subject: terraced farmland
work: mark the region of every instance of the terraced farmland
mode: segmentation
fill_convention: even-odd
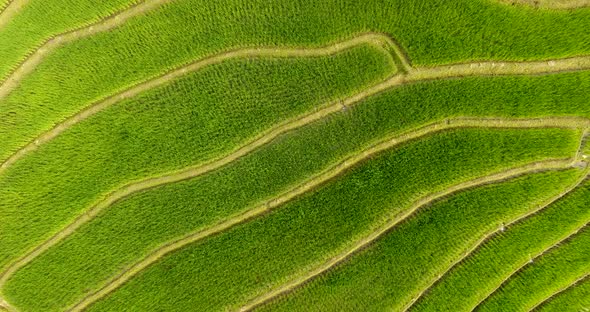
[[[12,0],[0,2],[0,310],[21,311],[590,311],[590,165],[590,9],[586,1],[420,0],[243,1],[239,0]]]

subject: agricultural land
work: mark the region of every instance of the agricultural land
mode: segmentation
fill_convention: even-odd
[[[504,311],[590,312],[590,0],[69,0],[0,0],[0,312],[104,311]]]

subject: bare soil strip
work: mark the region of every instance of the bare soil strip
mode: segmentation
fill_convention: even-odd
[[[575,287],[577,284],[585,282],[590,279],[590,273],[586,273],[586,274],[577,279],[569,285],[560,289],[542,301],[537,304],[532,308],[528,310],[529,312],[536,311],[540,310],[540,308],[547,304],[562,293]]]
[[[1,298],[0,299],[0,311],[16,312],[17,310],[13,307],[7,302]]]
[[[575,157],[574,166],[585,167],[585,171],[576,182],[561,193],[543,203],[536,208],[512,220],[501,227],[486,234],[474,244],[459,258],[446,269],[431,281],[428,286],[419,292],[403,309],[403,311],[408,311],[427,293],[445,277],[467,259],[478,251],[483,245],[491,240],[501,233],[506,231],[513,226],[541,212],[580,186],[584,182],[587,180],[590,173],[590,168],[583,160],[583,151],[588,134],[588,128],[583,133],[580,140],[580,144]]]
[[[316,121],[315,115],[324,117],[339,111],[343,105],[352,105],[368,97],[405,84],[428,80],[459,78],[469,76],[520,75],[534,75],[586,70],[590,69],[590,56],[543,61],[525,62],[484,62],[413,68],[401,47],[392,39],[386,35],[374,33],[366,33],[348,40],[335,43],[331,45],[317,48],[250,48],[235,50],[211,56],[167,73],[151,80],[146,81],[91,105],[87,108],[57,125],[14,153],[0,165],[0,174],[17,161],[36,149],[40,145],[53,139],[74,125],[107,108],[123,100],[137,95],[147,90],[161,86],[188,73],[235,58],[274,57],[286,58],[291,57],[316,57],[332,55],[359,45],[368,44],[386,50],[391,56],[394,63],[398,65],[399,74],[360,92],[351,97],[326,104],[324,108],[313,114],[300,116],[291,122],[296,123],[300,120]],[[2,86],[0,86],[0,100],[2,97]]]
[[[344,107],[351,106],[368,97],[405,83],[433,79],[457,78],[467,76],[498,75],[522,75],[555,73],[559,72],[590,69],[590,56],[553,60],[545,62],[491,62],[447,65],[428,68],[412,68],[402,49],[389,37],[381,34],[369,33],[325,47],[317,48],[252,48],[236,50],[215,55],[188,65],[151,80],[147,81],[92,105],[86,109],[53,128],[13,155],[0,166],[0,174],[16,161],[42,144],[54,138],[73,125],[114,104],[121,100],[135,95],[146,90],[159,86],[188,72],[232,58],[241,57],[304,57],[330,55],[359,44],[371,44],[382,47],[389,47],[389,51],[393,51],[394,62],[401,64],[400,74],[345,99],[332,102],[322,109],[318,111],[281,124],[256,138],[227,156],[200,166],[189,167],[180,171],[130,184],[115,191],[50,239],[30,252],[7,269],[0,277],[0,287],[10,275],[48,248],[74,231],[82,224],[93,218],[98,212],[115,202],[133,193],[160,185],[175,182],[194,177],[218,168],[249,153],[257,148],[266,144],[278,136],[339,111]],[[525,121],[530,124],[542,124],[546,127],[555,126],[573,128],[585,128],[589,120],[582,118],[544,118]],[[117,20],[128,18],[138,10],[144,10],[154,7],[164,1],[148,1],[111,18]],[[94,33],[92,27],[71,33],[67,36],[77,33]],[[108,30],[117,24],[113,22],[101,26]],[[63,39],[52,39],[53,44],[58,44]],[[486,119],[472,119],[477,123]],[[568,124],[562,124],[563,120],[569,120]],[[3,84],[0,88],[0,99],[2,92]],[[499,124],[506,121],[496,120]]]
[[[4,9],[0,11],[0,29],[6,25],[30,0],[10,0]]]
[[[512,5],[516,4],[520,5],[524,5],[536,8],[540,8],[558,10],[568,10],[582,8],[590,6],[590,0],[494,0],[502,3]]]
[[[135,275],[165,255],[181,247],[225,230],[268,212],[277,207],[301,195],[314,189],[344,172],[369,157],[403,143],[445,130],[460,128],[527,128],[560,127],[577,129],[580,125],[588,126],[589,120],[577,118],[558,118],[520,119],[480,118],[463,118],[449,119],[429,124],[415,130],[389,138],[377,144],[358,154],[351,156],[320,174],[272,200],[229,219],[213,227],[203,230],[199,230],[177,240],[169,242],[148,254],[145,258],[123,271],[99,290],[89,295],[74,307],[71,311],[78,311],[83,309],[120,286]],[[10,276],[37,256],[77,229],[85,220],[81,222],[75,221],[72,227],[68,227],[61,236],[52,238],[33,252],[20,260],[0,277],[0,288]],[[525,166],[523,170],[527,172],[559,168],[569,168],[576,162],[570,159],[566,160],[552,160]],[[88,221],[99,212],[93,209],[89,212]],[[486,178],[472,180],[470,183],[486,183]],[[455,192],[454,187],[440,193],[447,194]],[[109,205],[122,198],[109,200]],[[515,172],[508,170],[508,175],[512,176]],[[100,210],[107,208],[101,205]]]
[[[587,223],[575,229],[561,239],[555,243],[531,258],[529,261],[523,264],[518,268],[511,273],[495,288],[475,306],[473,308],[471,311],[475,311],[484,303],[490,298],[510,280],[527,267],[532,264],[539,258],[543,256],[552,250],[556,248],[570,240],[577,234],[582,230],[587,227],[590,223]]]

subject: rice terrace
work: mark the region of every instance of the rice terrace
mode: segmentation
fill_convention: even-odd
[[[590,53],[590,0],[0,0],[0,311],[521,311],[590,312]]]

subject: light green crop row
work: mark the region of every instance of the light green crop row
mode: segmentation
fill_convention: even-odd
[[[114,189],[131,181],[198,164],[231,151],[275,124],[307,111],[312,111],[332,99],[346,95],[383,79],[390,71],[388,56],[372,48],[359,47],[335,57],[322,58],[234,60],[193,73],[173,83],[122,102],[75,126],[13,166],[0,176],[0,216],[4,223],[0,231],[0,267],[51,233],[69,223],[77,214]]]
[[[568,241],[547,253],[513,277],[481,305],[478,311],[519,311],[528,310],[563,287],[566,287],[576,280],[590,271],[590,231],[586,229],[573,236]]]
[[[490,241],[449,274],[438,284],[416,306],[415,311],[470,311],[477,303],[483,299],[508,276],[522,265],[526,264],[532,256],[542,251],[590,220],[590,212],[587,208],[590,203],[590,185],[586,184],[550,206],[542,212],[512,227],[508,228],[506,232]]]
[[[417,198],[478,176],[560,152],[545,150],[553,144],[537,143],[551,141],[562,135],[552,130],[497,130],[465,129],[436,135],[379,155],[314,191],[280,207],[272,213],[168,255],[129,281],[103,301],[98,303],[91,311],[114,311],[118,310],[141,311],[156,305],[166,311],[185,311],[189,309],[205,311],[225,310],[286,281],[349,247],[354,241],[365,236],[388,218],[402,212]],[[194,203],[202,196],[196,195],[193,200],[178,196],[179,185],[172,186],[148,192],[116,207],[69,243],[61,246],[16,274],[12,283],[7,285],[6,292],[25,307],[58,297],[46,292],[56,280],[63,281],[63,286],[74,284],[75,280],[67,278],[73,273],[87,270],[89,261],[95,264],[98,273],[110,257],[136,257],[142,253],[139,241],[146,244],[147,233],[170,232],[172,227],[180,228],[191,214],[205,209],[191,208],[192,204],[181,210],[183,202]],[[104,248],[110,253],[102,256],[99,248],[90,247],[91,242],[111,240],[116,232],[129,234],[116,236],[121,251],[114,254],[114,244]],[[84,255],[74,270],[74,263],[69,260],[76,253]],[[280,163],[266,164],[274,171],[287,170]],[[238,194],[249,191],[241,188],[231,188]],[[220,205],[204,205],[219,211]],[[170,195],[182,199],[171,203]],[[62,262],[61,268],[54,270],[55,264]],[[161,216],[166,210],[176,213]],[[188,187],[188,181],[186,187],[195,193],[196,187]],[[197,223],[189,220],[189,227]],[[243,181],[251,180],[248,174]],[[162,204],[153,205],[156,199]],[[154,211],[146,215],[143,211]]]
[[[578,284],[573,287],[568,289],[554,298],[545,305],[540,308],[540,311],[545,312],[583,312],[590,309],[590,280],[587,280],[582,283]]]
[[[136,100],[122,103],[80,124],[21,161],[0,177],[0,199],[8,204],[0,209],[0,214],[9,221],[0,236],[0,263],[5,264],[50,233],[64,226],[77,214],[114,187],[130,179],[136,179],[164,168],[173,168],[180,163],[189,164],[189,153],[203,153],[204,149],[193,150],[190,144],[198,144],[203,137],[201,128],[193,127],[191,110],[193,105],[160,104],[150,101],[138,104]],[[326,135],[335,139],[323,141],[319,150],[337,152],[333,161],[368,146],[380,137],[419,126],[425,123],[456,115],[487,116],[516,116],[563,115],[570,111],[589,111],[585,90],[590,89],[590,73],[569,73],[552,76],[508,78],[475,78],[421,83],[392,90],[367,100],[341,114],[314,123],[309,129],[317,129],[317,136],[323,136],[322,123],[334,124]],[[167,123],[161,124],[168,112],[167,107],[173,108]],[[156,129],[146,131],[144,122]],[[306,145],[292,149],[310,150]],[[205,124],[209,116],[205,115],[200,120]],[[178,138],[188,139],[183,146]],[[20,229],[25,227],[29,229],[25,234]],[[228,126],[221,123],[218,129]],[[35,219],[40,215],[44,216],[42,220]],[[263,112],[261,116],[273,116]],[[155,130],[161,131],[156,137]],[[220,99],[219,104],[228,99]]]
[[[386,311],[402,311],[404,306],[452,263],[463,255],[467,249],[486,233],[498,228],[501,223],[525,213],[535,208],[542,202],[556,195],[579,176],[579,170],[537,174],[507,182],[483,187],[461,193],[427,207],[421,212],[399,226],[348,262],[318,279],[306,285],[304,289],[287,295],[284,299],[263,309],[271,311],[293,311],[297,310],[318,311]]]
[[[225,0],[219,1],[177,0],[147,14],[131,19],[119,28],[70,43],[50,54],[35,71],[24,79],[18,89],[0,103],[0,138],[2,142],[11,142],[10,151],[25,144],[60,121],[96,101],[168,70],[218,52],[245,46],[321,46],[368,31],[386,33],[399,40],[416,64],[436,64],[477,60],[517,60],[561,57],[590,53],[590,34],[584,27],[590,23],[590,11],[560,12],[526,10],[498,5],[485,0],[391,0],[386,3],[379,0],[362,1],[352,0],[306,1]],[[12,138],[13,133],[26,133],[25,140]]]
[[[96,22],[118,11],[126,9],[140,0],[103,0],[99,1],[89,0],[29,0],[23,8],[14,16],[0,27],[0,81],[4,80],[10,70],[15,68],[22,60],[52,36]],[[0,11],[5,6],[0,2]]]

